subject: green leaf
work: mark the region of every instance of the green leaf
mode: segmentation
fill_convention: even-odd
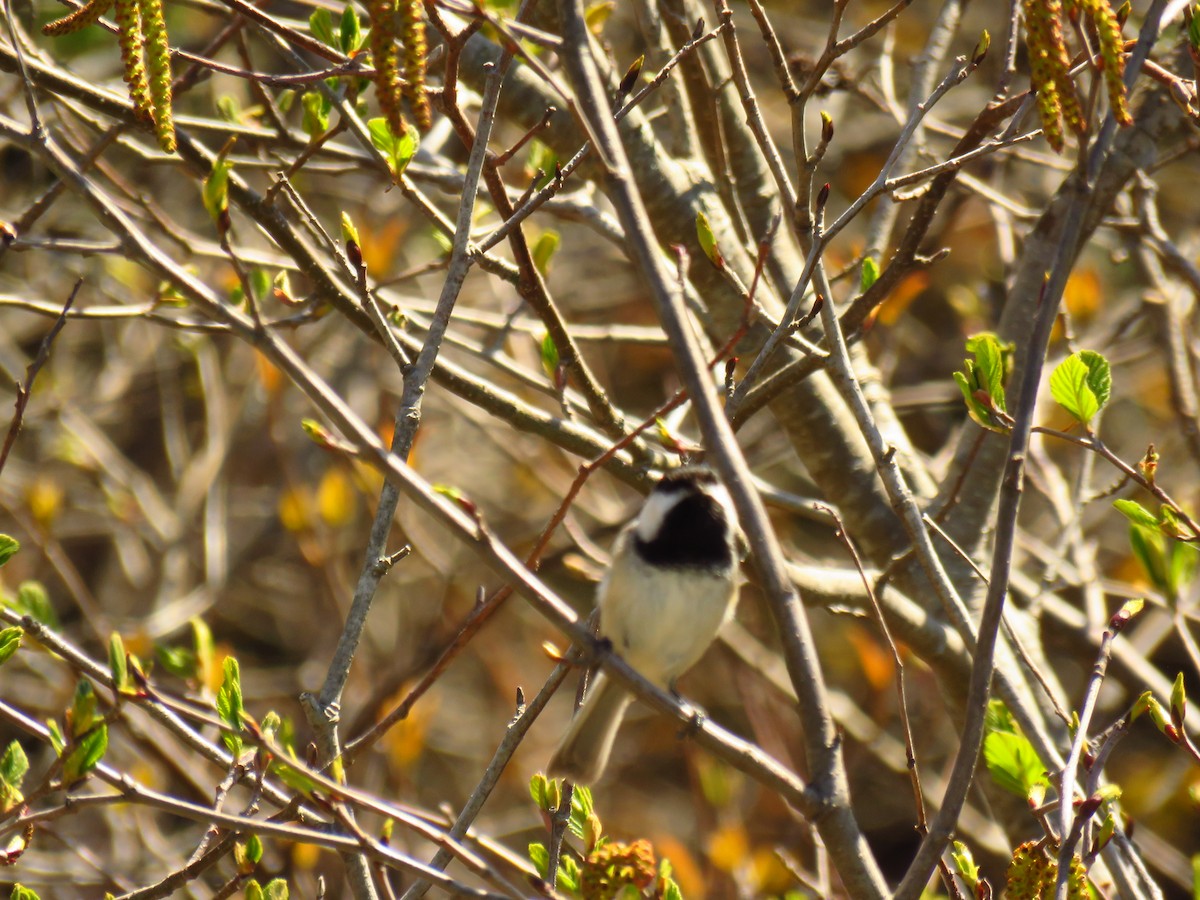
[[[0,757],[0,777],[7,783],[15,787],[19,787],[28,771],[29,765],[27,757],[18,741],[12,740]]]
[[[12,657],[20,647],[23,630],[18,627],[10,627],[0,630],[0,664],[2,664]]]
[[[419,144],[416,129],[406,128],[403,134],[397,135],[393,132],[387,119],[383,117],[369,119],[367,126],[373,144],[383,155],[394,180],[398,180],[415,154]]]
[[[342,16],[339,33],[340,39],[340,47],[343,53],[351,56],[362,46],[363,37],[358,17],[352,5],[348,4],[345,8]]]
[[[52,719],[48,719],[46,723],[49,739],[57,755],[61,756],[66,744],[65,739],[59,726],[56,720]]]
[[[108,658],[111,676],[114,684],[114,688],[119,692],[126,690],[130,685],[126,653],[120,634],[114,631],[111,635],[108,647]]]
[[[725,262],[716,242],[715,235],[707,218],[703,212],[698,212],[696,218],[696,230],[699,243],[703,252],[713,265],[720,269],[724,268]]]
[[[303,111],[302,128],[311,139],[315,139],[325,133],[328,128],[331,103],[323,94],[317,91],[306,91],[301,98]]]
[[[1187,706],[1186,689],[1182,670],[1177,676],[1173,684],[1170,700],[1170,710],[1172,722],[1177,729],[1183,729]]]
[[[1022,735],[1003,732],[992,732],[986,736],[983,749],[985,762],[995,782],[1004,789],[1026,800],[1035,786],[1048,784],[1044,767],[1028,739]]]
[[[270,294],[272,287],[272,280],[268,271],[264,269],[256,267],[251,270],[248,278],[256,300],[260,301],[266,298]]]
[[[966,881],[969,887],[974,888],[979,879],[979,869],[969,848],[962,841],[954,840],[951,847],[951,857],[957,871]]]
[[[289,895],[287,883],[283,878],[274,878],[265,886],[264,893],[265,900],[288,900]]]
[[[1154,532],[1158,531],[1159,521],[1152,513],[1135,500],[1119,499],[1113,502],[1113,506],[1133,524]]]
[[[202,191],[202,197],[204,206],[210,216],[219,226],[228,214],[228,188],[229,174],[234,164],[221,156],[214,160],[210,175],[206,178]]]
[[[555,172],[560,160],[557,155],[547,144],[537,139],[530,141],[529,152],[525,166],[531,178],[535,173],[542,172],[541,176],[536,182],[534,186],[538,189],[544,188],[555,176]]]
[[[347,212],[342,211],[340,220],[341,232],[343,243],[348,244],[353,243],[361,246],[361,244],[358,231],[351,217]]]
[[[38,581],[29,580],[21,583],[18,587],[16,601],[14,606],[18,611],[31,617],[36,621],[52,629],[58,629],[59,622],[52,606],[47,592],[44,586]]]
[[[1011,367],[1013,345],[1000,342],[994,334],[985,332],[970,337],[966,342],[966,349],[975,358],[964,360],[962,371],[955,372],[953,377],[963,395],[970,416],[978,425],[999,433],[1006,433],[1009,429],[1002,415],[1006,413],[1005,387]]]
[[[540,356],[543,369],[549,378],[554,379],[559,365],[560,359],[557,347],[551,335],[548,333],[544,335],[540,345]]]
[[[4,566],[20,549],[20,543],[14,538],[6,534],[0,533],[0,567]]]
[[[547,230],[540,234],[532,249],[531,254],[535,267],[544,278],[547,274],[550,261],[560,245],[561,237],[557,231]]]
[[[78,682],[68,717],[70,734],[72,738],[79,738],[91,729],[97,720],[97,698],[90,682],[82,677]]]
[[[1107,360],[1101,355],[1092,351],[1081,351],[1068,357],[1056,367],[1050,378],[1050,388],[1054,400],[1082,424],[1086,426],[1107,402],[1111,393],[1111,371]]]
[[[216,108],[218,116],[221,120],[231,123],[236,124],[240,123],[241,112],[239,104],[235,98],[229,95],[221,95],[216,102]]]
[[[304,795],[311,795],[316,789],[316,782],[308,775],[300,769],[283,760],[277,759],[272,764],[272,770],[281,781],[294,791]]]
[[[232,733],[222,735],[223,740],[229,750],[235,757],[241,753],[242,741],[238,733],[242,727],[243,697],[240,682],[240,667],[235,657],[227,656],[223,664],[224,680],[217,694],[216,706],[219,717]]]
[[[263,846],[260,838],[255,834],[251,834],[247,839],[245,845],[245,854],[248,861],[254,864],[258,864],[261,861],[263,853]]]
[[[63,764],[63,780],[66,785],[72,785],[84,777],[98,765],[107,750],[107,726],[101,723],[78,739],[78,744],[68,752]]]
[[[309,22],[310,31],[313,36],[326,45],[336,49],[339,43],[338,38],[335,34],[331,12],[327,9],[322,7],[317,9],[310,15]]]
[[[539,842],[535,842],[528,845],[528,855],[540,877],[544,879],[548,877],[549,869],[548,864],[549,858],[549,854],[545,845]]]
[[[169,647],[161,645],[155,645],[154,649],[155,657],[159,664],[169,673],[183,679],[190,680],[197,678],[197,661],[194,653],[187,648],[179,647]]]
[[[874,258],[870,257],[864,257],[861,267],[860,293],[865,293],[878,280],[880,272],[878,264]]]
[[[1188,39],[1190,46],[1193,50],[1200,51],[1200,4],[1196,4],[1192,7],[1190,17],[1188,23]],[[1200,900],[1200,893],[1196,893],[1197,900]]]
[[[10,900],[40,900],[39,895],[34,891],[19,884],[13,886],[10,896]]]
[[[243,894],[244,900],[264,900],[264,894],[261,885],[254,879],[250,879],[245,885],[243,889]]]
[[[1011,365],[1012,344],[1002,344],[994,334],[984,332],[970,337],[966,342],[966,350],[974,355],[978,376],[978,386],[988,393],[996,409],[1006,412],[1005,386]]]

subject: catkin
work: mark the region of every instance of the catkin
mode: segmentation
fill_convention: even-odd
[[[401,90],[396,43],[398,32],[396,17],[396,0],[371,0],[368,7],[370,20],[370,40],[377,100],[393,134],[400,136],[406,129],[401,110]]]
[[[427,45],[421,0],[401,0],[399,12],[401,21],[400,34],[404,44],[404,79],[403,92],[413,111],[419,129],[426,132],[431,126],[432,118],[430,104],[425,92]]]
[[[92,0],[68,15],[53,21],[43,26],[42,33],[49,36],[60,36],[78,31],[87,26],[95,23],[112,6],[113,0]]]

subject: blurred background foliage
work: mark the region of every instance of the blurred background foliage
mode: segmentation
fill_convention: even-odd
[[[125,258],[94,214],[68,193],[0,256],[0,368],[5,386],[19,380],[77,277],[85,279],[78,305],[143,312],[67,323],[38,379],[15,449],[0,479],[0,526],[26,548],[2,572],[7,595],[28,579],[43,583],[64,633],[101,659],[111,630],[144,660],[161,647],[191,646],[190,619],[202,617],[216,638],[216,684],[190,684],[155,670],[166,689],[215,692],[223,654],[240,660],[248,710],[290,717],[301,748],[308,739],[297,695],[319,687],[339,633],[382,482],[378,472],[306,440],[299,424],[314,411],[263,355],[228,335],[207,333],[144,268]],[[876,312],[864,343],[914,445],[941,471],[967,416],[951,373],[961,366],[966,336],[995,326],[1017,243],[1073,163],[1035,140],[974,163],[939,213],[929,244],[950,249],[945,260],[907,275]],[[678,737],[678,724],[635,706],[595,800],[608,831],[622,838],[648,837],[671,862],[685,897],[768,896],[799,889],[791,861],[813,859],[812,831],[775,795]],[[534,693],[554,666],[541,648],[562,636],[517,599],[508,603],[401,722],[351,768],[355,785],[417,808],[458,808],[471,791],[514,714],[516,688]],[[1171,399],[1154,305],[1165,303],[1139,263],[1134,211],[1114,209],[1070,277],[1052,356],[1083,346],[1103,351],[1113,365],[1114,397],[1098,430],[1117,455],[1135,462],[1152,442],[1161,454],[1160,480],[1190,509],[1198,500],[1197,460]],[[526,230],[561,236],[545,279],[611,399],[634,420],[651,412],[680,385],[648,298],[619,245],[594,228],[595,191],[576,183],[567,202],[535,215]],[[358,734],[405,695],[497,579],[442,528],[402,500],[390,548],[413,547],[382,583],[342,706],[345,734]],[[897,720],[894,663],[872,622],[837,609],[812,609],[813,624],[843,730],[856,812],[889,875],[898,878],[918,840]],[[527,553],[573,479],[580,460],[438,388],[430,390],[410,464],[430,481],[460,489],[516,554]],[[1126,524],[1104,500],[1064,512],[1055,478],[1075,479],[1085,464],[1078,447],[1038,443],[1022,520],[1021,569],[1082,608],[1080,573],[1057,573],[1063,541],[1094,544],[1097,580],[1110,598],[1146,594],[1156,609],[1132,632],[1132,644],[1161,672],[1197,675],[1172,616],[1194,629],[1195,584],[1170,609],[1131,554]],[[320,153],[291,182],[331,234],[344,211],[356,222],[367,270],[406,317],[424,323],[441,287],[447,243],[355,153]],[[204,829],[132,804],[117,816],[85,811],[45,826],[18,875],[50,896],[89,896],[151,881],[184,860]],[[819,99],[838,129],[820,170],[840,211],[876,177],[897,136],[878,68],[886,55],[901,98],[942,2],[915,0],[888,31],[838,60]],[[1169,895],[1190,896],[1200,769],[1141,722],[1109,762],[1140,845]],[[239,286],[201,202],[196,174],[130,131],[105,151],[96,171],[125,206],[212,287],[229,295]],[[539,361],[543,331],[512,286],[477,269],[466,280],[445,355],[550,413],[560,409]],[[680,685],[712,718],[803,772],[793,703],[721,644]],[[402,383],[387,353],[336,315],[317,311],[291,327],[287,340],[387,440]],[[584,613],[612,537],[638,504],[636,491],[603,472],[590,480],[556,537],[540,574]],[[547,758],[572,710],[571,679],[520,747],[475,827],[518,854],[544,831],[527,784]],[[207,803],[219,774],[195,770],[161,735],[132,726],[109,754],[148,785]],[[955,727],[933,673],[903,648],[918,756],[927,782],[936,786],[955,749]],[[1196,262],[1196,135],[1192,130],[1147,177],[1166,231]],[[261,85],[216,72],[176,98],[176,123],[185,131],[197,121],[269,125]],[[46,653],[29,652],[4,668],[2,694],[39,719],[61,714],[75,683]],[[761,413],[738,436],[757,475],[793,496],[821,498],[769,414]],[[39,51],[89,83],[122,94],[115,39],[95,26],[61,39],[35,37]],[[927,142],[939,160],[996,87],[1004,59],[993,51],[977,74],[938,105]],[[452,220],[458,203],[452,175],[466,155],[444,120],[436,122],[408,173]],[[14,221],[55,183],[54,176],[22,146],[0,145],[0,219]],[[801,72],[828,32],[829,2],[768,4],[781,41]],[[826,522],[775,506],[772,518],[793,560],[847,566],[847,557]],[[339,884],[341,861],[327,852],[267,840],[266,869],[289,878],[296,896],[314,896],[317,875]],[[996,834],[995,796],[976,792],[959,830],[995,879],[1022,834]],[[1071,698],[1078,698],[1095,654],[1080,630],[1046,620],[1038,636]],[[227,6],[192,0],[166,5],[172,45],[199,51],[229,22]],[[646,49],[634,5],[615,4],[599,35],[620,70]],[[297,149],[247,137],[235,144],[236,171],[262,189]],[[788,112],[764,52],[746,53],[765,116],[781,147],[790,147]],[[950,56],[970,53],[982,29],[1004,35],[1008,4],[966,5]],[[245,218],[234,222],[240,258],[271,275],[294,266]],[[77,149],[97,139],[100,119],[70,101],[43,110]],[[741,600],[735,644],[774,647],[773,627],[749,585]],[[873,204],[830,248],[825,262],[854,280]],[[1135,675],[1118,667],[1101,697],[1101,720],[1117,718],[1141,689]],[[285,69],[278,52],[250,40],[217,55],[227,65]],[[504,167],[511,184],[523,186],[552,153],[538,140]],[[29,33],[64,10],[43,0],[10,7]],[[0,74],[0,110],[22,116],[21,79]],[[303,31],[312,3],[271,3],[271,14]],[[848,4],[847,34],[891,5],[867,0]],[[525,129],[502,119],[493,146],[508,147]],[[748,47],[757,30],[740,2],[733,15]],[[276,320],[293,308],[267,295],[261,311]],[[1046,407],[1041,424],[1068,428],[1066,413]],[[49,748],[28,746],[35,772],[49,764]],[[430,851],[397,830],[397,843],[423,857]],[[500,221],[487,204],[476,219],[483,232]],[[304,277],[292,270],[293,302],[304,303]],[[298,130],[302,109],[294,103],[285,120]],[[687,418],[671,427],[695,438]]]

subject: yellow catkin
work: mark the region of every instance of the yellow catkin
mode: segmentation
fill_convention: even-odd
[[[143,36],[141,24],[141,12],[138,0],[115,0],[115,15],[119,31],[118,38],[124,70],[124,79],[129,88],[135,115],[149,124],[153,121],[148,79],[143,56]]]
[[[148,70],[148,79],[154,127],[160,147],[164,152],[173,153],[177,147],[172,112],[172,82],[169,47],[163,11],[162,0],[140,0],[141,19],[144,38],[144,52]]]
[[[403,120],[400,103],[401,91],[396,43],[398,32],[396,17],[396,0],[371,0],[368,6],[370,22],[370,41],[377,101],[394,135],[403,134],[407,127]]]
[[[1077,0],[1086,11],[1095,27],[1107,93],[1114,117],[1121,126],[1130,126],[1133,121],[1128,106],[1124,79],[1124,43],[1117,15],[1108,0]]]
[[[400,0],[401,36],[405,47],[404,64],[404,94],[412,109],[419,129],[426,132],[431,126],[432,118],[430,104],[425,92],[427,45],[421,0]]]
[[[49,36],[60,36],[78,31],[87,26],[95,23],[112,6],[113,0],[92,0],[68,15],[53,21],[43,26],[42,33]]]
[[[1064,146],[1063,119],[1076,133],[1082,133],[1087,127],[1074,85],[1069,75],[1069,61],[1061,24],[1063,9],[1061,0],[1022,0],[1026,26],[1026,39],[1030,60],[1032,85],[1037,93],[1038,110],[1046,140],[1056,152],[1061,152]]]

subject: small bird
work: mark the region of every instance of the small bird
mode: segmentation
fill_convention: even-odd
[[[698,661],[735,609],[738,592],[738,568],[742,538],[729,492],[707,468],[687,467],[668,472],[653,488],[636,518],[621,530],[614,544],[611,563],[598,589],[599,632],[631,666],[660,687],[672,687],[675,679]],[[586,697],[548,765],[549,774],[583,784],[594,784],[602,775],[625,712],[634,697],[598,671]]]

